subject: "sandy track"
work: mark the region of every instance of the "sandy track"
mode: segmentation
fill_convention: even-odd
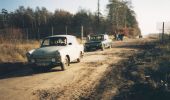
[[[104,51],[100,51],[90,52],[86,53],[84,58],[82,59],[81,63],[73,63],[68,67],[66,71],[60,71],[60,68],[55,68],[49,71],[50,72],[40,73],[34,73],[31,69],[27,68],[23,70],[17,71],[4,75],[0,80],[0,99],[3,100],[57,100],[55,99],[60,100],[81,99],[89,99],[88,97],[95,89],[98,84],[100,84],[100,81],[109,69],[110,68],[114,68],[116,64],[121,62],[121,61],[126,59],[131,55],[139,50],[139,48],[134,48],[140,45],[139,44],[143,44],[143,40],[131,40],[133,41],[123,42],[119,42],[115,43],[115,47],[111,49],[108,49]],[[112,92],[111,90],[112,96],[116,91],[116,87],[112,87]],[[109,92],[104,94],[109,95]]]

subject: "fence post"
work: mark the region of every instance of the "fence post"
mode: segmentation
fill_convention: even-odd
[[[26,28],[27,39],[27,43],[29,38],[28,32],[28,28]]]
[[[68,30],[67,26],[65,26],[66,36],[68,34]]]
[[[40,35],[39,26],[38,29],[38,40],[40,40]]]
[[[162,32],[162,43],[164,43],[164,25],[165,23],[163,21]]]
[[[84,35],[83,37],[84,33],[84,29],[82,24],[81,29],[81,40],[83,44],[83,39]]]
[[[53,30],[54,32],[53,27],[53,25],[52,28],[52,37],[54,35]]]

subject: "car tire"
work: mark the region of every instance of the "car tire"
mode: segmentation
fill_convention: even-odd
[[[68,57],[65,57],[65,61],[61,63],[61,70],[63,71],[67,69],[65,68],[69,66],[69,61]]]
[[[105,49],[105,47],[103,43],[101,50],[104,51]]]
[[[83,58],[83,56],[82,52],[80,52],[79,57],[78,59],[77,57],[77,63],[81,62],[81,58]]]
[[[112,47],[111,43],[109,46],[109,49],[113,48]]]
[[[77,63],[79,63],[81,61],[80,58],[77,58]]]
[[[84,51],[87,52],[90,50],[86,48],[85,47]]]
[[[84,55],[83,52],[80,52],[80,58],[83,58]]]

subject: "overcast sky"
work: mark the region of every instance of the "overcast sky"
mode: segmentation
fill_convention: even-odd
[[[170,22],[170,0],[132,0],[133,9],[135,10],[138,22],[139,22],[139,27],[140,27],[143,34],[158,32],[156,28],[157,23],[164,22],[162,21],[169,22]],[[91,11],[94,12],[97,10],[97,0],[1,0],[0,3],[0,9],[4,8],[8,10],[9,11],[13,11],[19,7],[17,6],[21,6],[22,5],[26,7],[36,8],[37,6],[41,7],[45,7],[52,12],[57,9],[63,9],[68,11],[72,13],[76,13],[80,8],[86,9]],[[100,0],[101,2],[101,9],[103,14],[106,14],[107,10],[106,9],[106,5],[108,4],[108,0]]]

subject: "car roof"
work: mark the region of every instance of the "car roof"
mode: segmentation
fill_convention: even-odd
[[[53,38],[58,37],[66,37],[67,38],[67,42],[70,43],[77,43],[76,38],[75,36],[71,35],[55,35],[47,37],[44,39],[51,38],[55,37]]]
[[[105,35],[109,35],[107,34],[92,34],[89,36],[94,36]]]
[[[49,36],[45,38],[57,37],[62,37],[71,38],[75,37],[74,38],[76,37],[72,35],[52,35],[54,36]]]

